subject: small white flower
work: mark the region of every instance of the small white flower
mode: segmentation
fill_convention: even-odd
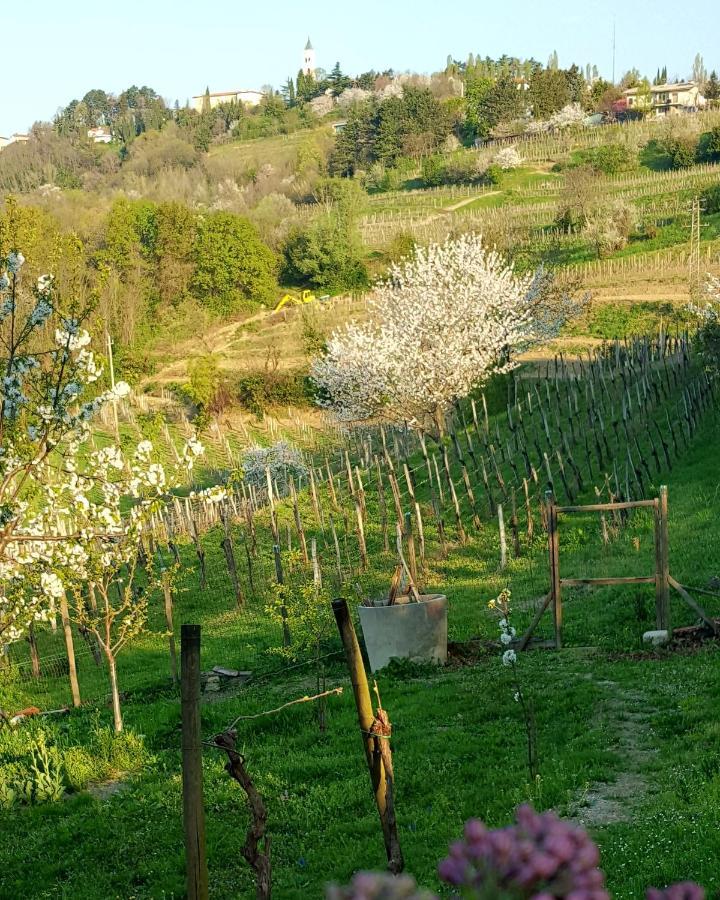
[[[505,666],[509,666],[515,663],[517,658],[514,649],[508,649],[503,653],[502,657],[502,661]]]
[[[2,273],[0,276],[0,291],[6,291],[10,285],[10,281],[6,273]]]
[[[505,631],[500,636],[501,643],[505,645],[510,644],[512,640],[512,636],[509,632]]]
[[[111,393],[110,391],[112,399],[122,399],[130,395],[131,391],[130,386],[124,381],[117,381]]]
[[[520,700],[520,693],[517,691],[516,691],[513,698],[515,702],[519,702]]]
[[[37,290],[42,293],[48,290],[52,285],[54,279],[52,275],[48,274],[43,274],[38,279],[37,286]]]

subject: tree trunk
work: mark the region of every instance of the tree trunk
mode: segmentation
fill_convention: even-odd
[[[68,664],[68,670],[72,696],[73,706],[76,708],[81,705],[81,700],[77,673],[73,638],[68,606],[66,595],[63,593],[60,599],[60,610],[61,618],[64,634]]]
[[[107,662],[110,680],[111,690],[114,729],[117,734],[123,732],[123,724],[122,713],[120,703],[120,696],[118,687],[116,661],[111,651],[107,648],[103,647]]]

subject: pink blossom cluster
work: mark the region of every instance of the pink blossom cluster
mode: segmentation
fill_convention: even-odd
[[[453,844],[448,855],[439,865],[439,876],[454,887],[477,889],[483,897],[492,889],[492,896],[510,895],[537,900],[550,900],[554,898],[571,898],[575,900],[608,900],[609,896],[604,886],[604,876],[599,867],[599,850],[583,828],[561,821],[553,812],[537,813],[529,805],[518,807],[516,814],[517,824],[491,831],[479,820],[470,820],[465,824],[464,839]]]
[[[326,891],[326,900],[439,900],[435,894],[418,889],[415,880],[407,875],[392,876],[386,873],[366,872],[359,872],[354,877],[350,885],[346,887],[334,885],[329,886]]]

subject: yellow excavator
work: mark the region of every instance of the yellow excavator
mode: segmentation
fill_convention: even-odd
[[[288,293],[283,296],[275,307],[274,312],[280,311],[283,308],[288,305],[299,305],[313,302],[318,298],[309,290],[303,290],[299,297],[295,294]]]

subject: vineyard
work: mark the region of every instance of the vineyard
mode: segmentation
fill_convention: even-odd
[[[553,645],[553,616],[542,610],[550,582],[547,561],[547,503],[621,503],[655,496],[660,484],[669,484],[671,570],[680,583],[704,590],[713,565],[714,530],[706,526],[687,532],[713,479],[687,484],[717,432],[717,386],[693,361],[686,334],[660,336],[607,345],[588,355],[526,366],[455,409],[445,441],[437,443],[404,429],[376,427],[348,432],[322,444],[307,442],[303,470],[266,472],[254,481],[238,482],[222,504],[179,497],[145,536],[144,557],[179,573],[172,592],[151,599],[149,628],[119,660],[121,690],[131,726],[142,731],[169,773],[178,769],[173,726],[177,710],[175,640],[182,620],[202,624],[202,665],[213,685],[202,714],[208,735],[241,710],[249,714],[320,685],[343,683],[342,652],[331,627],[325,627],[318,645],[292,633],[303,621],[278,610],[277,597],[294,597],[313,582],[320,597],[346,596],[352,602],[384,593],[398,558],[405,561],[417,585],[450,596],[450,668],[443,674],[399,667],[379,680],[398,729],[396,756],[402,839],[416,873],[433,880],[413,826],[420,782],[442,758],[446,781],[435,795],[438,803],[476,754],[469,746],[479,741],[481,755],[502,753],[502,778],[493,766],[493,802],[477,786],[475,799],[489,820],[517,801],[522,753],[506,717],[491,725],[486,699],[502,688],[487,601],[508,584],[515,598],[514,621],[521,635],[534,626],[529,648]],[[630,585],[590,589],[579,584],[564,591],[563,652],[555,659],[532,649],[521,662],[545,685],[539,694],[542,780],[535,796],[597,826],[600,843],[621,858],[629,836],[622,819],[605,821],[578,793],[585,781],[602,794],[614,777],[625,778],[628,761],[595,743],[629,690],[649,691],[672,719],[668,698],[657,698],[652,666],[664,666],[674,687],[684,670],[703,680],[706,654],[642,659],[632,677],[628,668],[654,618],[652,589]],[[313,713],[286,713],[273,726],[249,725],[241,737],[251,766],[256,767],[270,808],[279,896],[316,895],[328,870],[317,854],[327,846],[335,877],[350,877],[337,855],[345,840],[360,842],[350,864],[380,865],[380,849],[365,795],[356,744],[348,735],[347,701],[328,699],[326,731],[318,735]],[[107,696],[107,674],[91,638],[75,630],[68,645],[60,623],[49,623],[24,644],[13,644],[2,692],[16,701],[54,710],[71,702],[67,647],[71,647],[83,709],[69,718],[65,740],[71,748],[84,718]],[[653,516],[621,510],[580,516],[562,526],[563,568],[580,577],[623,577],[653,570]],[[161,788],[151,763],[100,808],[102,822],[110,810],[130,836],[138,801],[148,809],[162,799],[164,827],[170,836],[180,828],[171,783]],[[243,804],[223,780],[220,760],[208,755],[212,835],[216,847],[229,841]],[[170,896],[180,894],[179,867],[163,839],[147,865],[148,886],[162,880]],[[221,437],[202,479],[227,477],[237,450]],[[562,711],[564,704],[611,704],[589,732]],[[2,866],[20,886],[23,855],[33,843],[9,841],[2,852]],[[210,860],[215,892],[224,897],[223,878],[248,887],[249,872],[237,864],[217,866]],[[695,624],[698,609],[673,591],[669,613],[674,629]],[[108,896],[129,891],[120,873],[99,873]],[[695,593],[706,618],[718,614],[720,598]],[[451,830],[438,811],[422,819],[441,838]],[[570,769],[552,761],[558,742],[571,746]],[[65,804],[71,818],[84,815],[87,802],[80,795]],[[653,815],[651,797],[643,788],[635,815]],[[698,859],[696,875],[712,886],[716,871]],[[358,832],[348,831],[346,793],[351,792]],[[239,681],[213,675],[213,667],[245,673]],[[457,738],[451,747],[441,737],[451,717]],[[421,758],[412,747],[417,728],[426,732]],[[617,896],[632,896],[632,880],[617,881]],[[94,895],[75,875],[73,896]],[[53,872],[62,863],[52,848],[47,864]],[[434,692],[430,706],[417,705],[427,690]],[[165,431],[166,445],[175,447],[174,431]],[[636,760],[632,777],[647,778]],[[499,727],[509,745],[498,751]],[[36,841],[45,829],[35,816]],[[625,672],[635,686],[620,688]],[[325,776],[339,767],[342,781]],[[668,878],[677,874],[667,858]],[[553,691],[561,679],[566,692]]]
[[[504,828],[522,803],[556,813],[591,855],[596,841],[610,897],[631,900],[651,886],[691,880],[720,897],[717,650],[720,627],[718,492],[720,297],[720,162],[698,149],[720,113],[709,112],[500,138],[411,144],[400,158],[332,176],[343,132],[312,118],[290,134],[192,147],[192,165],[153,174],[137,162],[146,137],[94,185],[103,219],[88,217],[79,239],[47,218],[44,202],[75,218],[95,182],[8,206],[0,237],[27,228],[28,256],[68,242],[80,253],[82,316],[64,311],[64,262],[57,280],[13,248],[0,247],[0,335],[7,350],[0,427],[0,898],[246,898],[315,898],[364,870],[412,873],[418,884],[450,897],[439,859],[470,817]],[[420,597],[447,610],[447,654],[388,654],[376,666],[366,623],[373,612],[426,611]],[[676,167],[661,146],[679,120],[695,155]],[[616,171],[590,165],[603,148],[626,160]],[[516,164],[499,165],[502,148],[516,150]],[[178,153],[184,140],[171,130],[167,152]],[[102,359],[86,349],[102,333]]]

